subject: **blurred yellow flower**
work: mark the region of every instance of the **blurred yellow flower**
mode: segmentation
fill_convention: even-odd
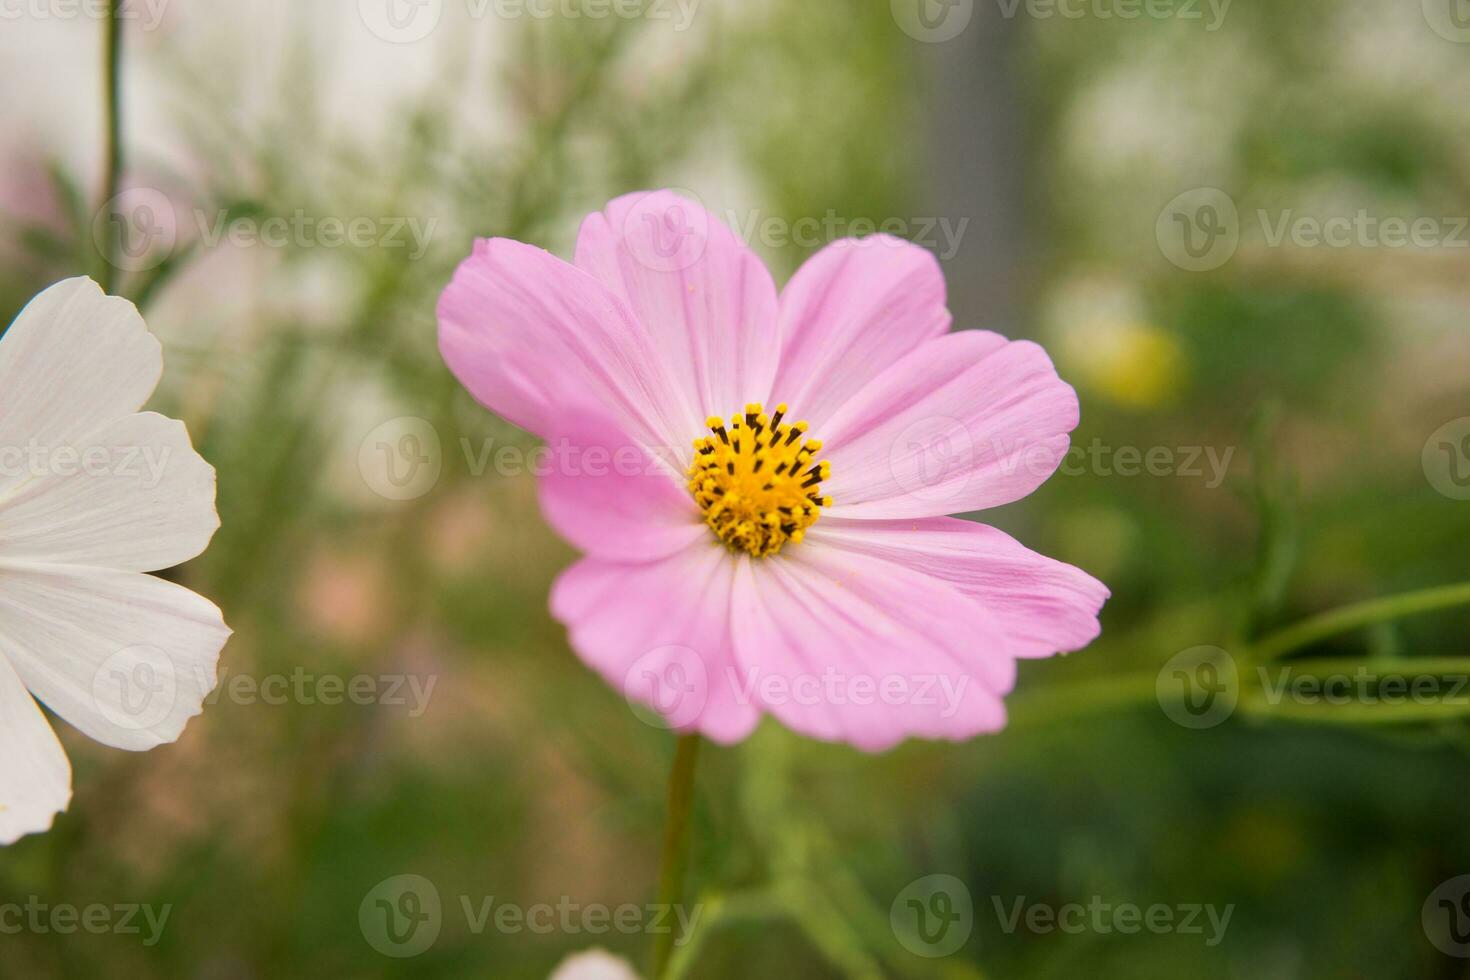
[[[1053,300],[1048,318],[1058,338],[1057,349],[1065,374],[1093,393],[1123,407],[1133,409],[1157,408],[1170,404],[1187,382],[1189,367],[1187,354],[1171,332],[1148,321],[1130,285],[1120,281],[1086,279],[1062,285]]]

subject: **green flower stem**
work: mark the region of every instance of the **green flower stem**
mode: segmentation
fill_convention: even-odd
[[[668,809],[662,853],[658,900],[660,907],[671,908],[682,904],[688,859],[688,831],[692,808],[695,771],[701,739],[697,734],[678,738],[668,793]],[[675,939],[674,928],[655,935],[650,980],[665,980]]]
[[[1466,582],[1385,597],[1343,607],[1308,619],[1266,636],[1252,646],[1261,660],[1271,660],[1325,638],[1365,626],[1402,617],[1470,603],[1470,582]]]
[[[121,18],[121,0],[107,0],[107,16],[105,22],[104,82],[105,86],[106,154],[102,193],[103,207],[110,209],[118,191],[124,164],[124,154],[122,141],[121,78],[123,24]],[[103,221],[106,232],[100,284],[105,292],[111,292],[115,273],[119,260],[120,233],[109,221]]]

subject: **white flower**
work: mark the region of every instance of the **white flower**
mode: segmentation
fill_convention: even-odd
[[[562,961],[548,980],[639,980],[635,971],[623,960],[600,949],[595,949],[573,955]]]
[[[154,390],[162,371],[161,348],[130,301],[105,295],[90,279],[76,278],[57,283],[33,299],[0,339],[0,846],[47,828],[70,801],[70,765],[37,700],[88,736],[118,749],[145,750],[177,739],[216,682],[215,663],[230,632],[214,603],[180,586],[144,573],[176,565],[202,553],[217,527],[214,469],[192,449],[184,423],[139,409]]]

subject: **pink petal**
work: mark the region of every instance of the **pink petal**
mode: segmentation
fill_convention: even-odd
[[[569,395],[601,406],[625,430],[647,446],[684,446],[703,426],[687,391],[671,383],[654,341],[627,306],[590,275],[540,249],[505,239],[477,240],[473,254],[460,265],[438,304],[440,348],[446,362],[465,387],[486,407],[534,433],[545,436]]]
[[[789,404],[793,419],[806,419],[821,438],[825,421],[898,359],[922,343],[945,334],[952,320],[946,306],[946,287],[939,264],[927,250],[884,234],[838,241],[821,250],[798,270],[779,297],[783,352],[772,398]]]
[[[671,376],[693,393],[701,424],[683,435],[688,439],[704,429],[702,420],[709,415],[728,416],[743,409],[747,403],[767,401],[780,352],[776,289],[766,266],[728,227],[697,204],[668,190],[630,194],[611,201],[604,212],[590,215],[581,226],[574,262],[623,300],[650,332]]]
[[[736,696],[751,696],[793,730],[817,738],[848,743],[868,751],[882,751],[909,736],[957,740],[1004,727],[1005,715],[1001,697],[1014,684],[1015,666],[995,617],[947,583],[884,559],[806,542],[775,557],[742,564],[736,578],[734,612],[736,654],[740,669]]]
[[[1100,634],[1098,612],[1110,593],[1104,585],[1080,569],[1029,550],[1003,532],[983,524],[952,518],[929,518],[913,521],[858,521],[823,518],[808,534],[808,542],[900,563],[919,572],[947,581],[987,608],[1011,640],[1011,653],[1020,658],[1038,658],[1085,647]]]
[[[649,564],[619,564],[595,558],[583,559],[561,575],[554,586],[550,605],[554,616],[569,627],[571,644],[583,661],[628,698],[657,707],[672,727],[685,731],[697,731],[722,744],[736,743],[751,733],[760,718],[756,705],[739,699],[730,681],[734,661],[730,634],[741,627],[730,620],[732,583],[738,560],[713,538]]]
[[[710,536],[697,505],[665,460],[657,458],[602,416],[573,410],[558,420],[539,463],[541,508],[550,524],[577,548],[592,555],[614,561],[647,561],[668,555]]]
[[[1029,341],[1008,342],[994,333],[965,330],[929,341],[893,365],[814,434],[824,439],[833,474],[822,486],[835,502],[826,513],[838,517],[875,519],[937,516],[997,506],[1025,497],[1058,468],[1069,446],[1069,433],[1078,422],[1078,404],[1074,389],[1059,379],[1044,349]]]

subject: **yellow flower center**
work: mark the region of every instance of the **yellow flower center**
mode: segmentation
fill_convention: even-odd
[[[773,416],[767,417],[758,403],[747,404],[744,415],[732,415],[728,429],[723,419],[711,415],[706,421],[712,435],[695,439],[696,459],[689,469],[688,488],[704,513],[704,521],[731,550],[742,550],[758,557],[777,553],[787,541],[801,542],[805,530],[817,520],[821,506],[831,507],[832,499],[820,493],[820,482],[830,477],[830,463],[812,461],[823,446],[820,440],[803,438],[808,428],[807,422],[784,423],[787,405],[779,404]]]

